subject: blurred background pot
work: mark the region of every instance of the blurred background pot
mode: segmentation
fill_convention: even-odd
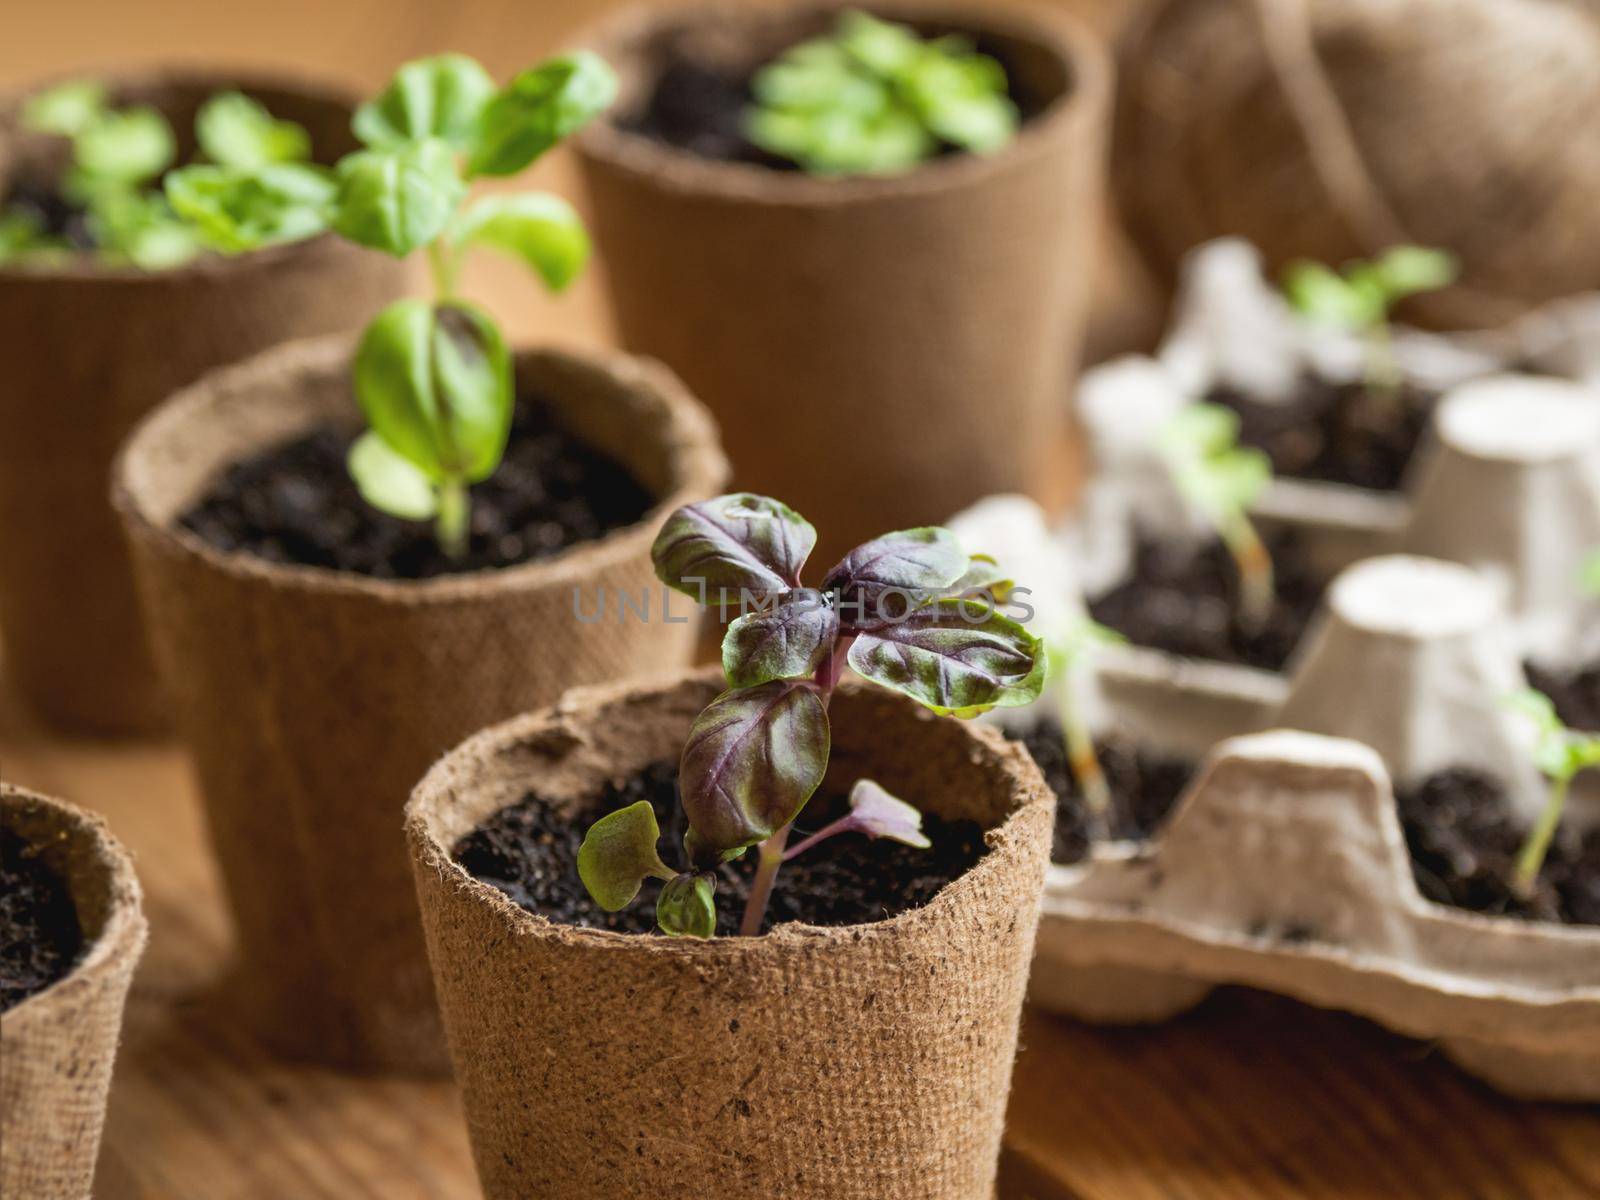
[[[140,627],[126,555],[107,496],[112,455],[133,425],[163,398],[208,370],[294,337],[353,328],[404,290],[405,267],[329,235],[236,257],[206,256],[176,269],[149,272],[99,264],[88,258],[60,268],[0,268],[0,429],[0,620],[8,673],[32,705],[50,721],[78,731],[104,733],[150,732],[168,722]],[[353,102],[334,91],[273,76],[174,71],[111,78],[114,102],[154,105],[169,118],[178,137],[180,162],[192,155],[194,113],[218,90],[242,88],[280,117],[299,123],[310,133],[317,161],[330,162],[356,145],[348,129]],[[61,166],[57,143],[18,131],[18,112],[25,96],[0,102],[0,196],[20,180],[54,184]]]
[[[82,1200],[90,1195],[128,986],[146,943],[147,927],[141,908],[141,892],[129,856],[98,819],[70,805],[6,784],[0,784],[0,826],[21,838],[67,886],[85,942],[80,959],[67,975],[6,1011],[0,1019],[0,1194],[30,1200]]]
[[[727,472],[711,420],[676,379],[656,365],[623,356],[524,351],[517,355],[518,391],[546,396],[567,431],[626,466],[659,502],[640,522],[548,558],[502,569],[415,580],[388,580],[219,552],[176,523],[226,467],[328,422],[354,429],[360,418],[349,388],[351,339],[334,337],[287,345],[207,378],[173,398],[135,432],[118,462],[115,499],[130,536],[144,607],[181,731],[196,757],[207,815],[238,931],[240,1001],[252,1023],[279,1052],[350,1065],[425,1072],[444,1069],[445,1058],[400,825],[404,800],[433,759],[474,730],[553,699],[569,686],[687,665],[695,642],[696,622],[665,623],[652,603],[648,621],[615,613],[617,595],[659,594],[648,550],[665,512],[719,492]],[[576,604],[592,608],[599,590],[611,610],[602,622],[579,623]]]
[[[619,68],[623,90],[609,117],[593,123],[576,139],[623,345],[671,364],[718,416],[740,486],[784,498],[812,517],[826,540],[817,555],[829,561],[879,530],[925,524],[992,491],[1054,492],[1069,435],[1061,400],[1073,377],[1087,310],[1100,205],[1110,72],[1103,49],[1065,17],[933,1],[873,7],[926,33],[962,31],[1007,64],[1013,90],[1037,110],[1012,144],[992,156],[948,155],[897,177],[833,179],[699,157],[629,130],[671,54],[734,72],[746,72],[833,23],[839,6],[812,2],[765,9],[733,4],[626,14],[586,39]]]

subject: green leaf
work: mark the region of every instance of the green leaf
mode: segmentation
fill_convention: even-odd
[[[1505,706],[1527,717],[1535,726],[1537,738],[1533,752],[1534,762],[1541,773],[1554,780],[1567,781],[1584,769],[1600,765],[1600,734],[1571,730],[1566,727],[1549,697],[1533,689],[1525,689],[1503,698]]]
[[[717,927],[714,897],[716,878],[711,872],[685,872],[669,880],[658,895],[656,911],[657,923],[663,934],[676,937],[712,938]]]
[[[356,395],[373,431],[435,484],[479,481],[492,474],[500,460],[509,431],[514,396],[510,356],[494,323],[482,312],[457,302],[436,306],[415,299],[398,301],[382,311],[367,329],[356,353],[353,372]]]
[[[1045,677],[1046,658],[1042,644],[1020,625],[986,604],[947,598],[925,606],[896,621],[862,634],[849,649],[848,664],[864,677],[909,696],[941,715],[971,717],[993,708],[1026,705],[1039,697]]]
[[[176,141],[170,125],[161,113],[151,107],[137,107],[103,114],[79,131],[73,141],[76,171],[90,180],[137,184],[158,176],[172,164],[176,151]]]
[[[537,67],[521,72],[484,107],[472,144],[468,168],[469,175],[507,176],[521,171],[551,147],[586,124],[614,101],[617,89],[616,75],[605,61],[592,53],[580,51],[550,59]]]
[[[667,518],[653,544],[652,555],[658,579],[669,586],[702,600],[702,590],[738,593],[742,589],[763,597],[799,586],[799,573],[816,542],[816,531],[805,519],[781,502],[751,493],[735,493],[680,508]]]
[[[1320,263],[1301,261],[1289,264],[1284,277],[1284,293],[1291,306],[1302,315],[1313,321],[1348,329],[1363,329],[1383,321],[1385,309],[1381,295],[1370,289],[1354,286],[1342,276]]]
[[[446,227],[466,191],[448,144],[434,138],[385,149],[357,152],[342,159],[336,168],[339,186],[333,225],[343,237],[401,258],[435,239]]]
[[[269,244],[312,237],[325,231],[337,188],[330,175],[324,168],[297,164],[267,164],[253,170],[211,165],[188,166],[171,172],[164,179],[165,193],[175,213],[193,224],[206,244],[225,253],[238,253]]]
[[[830,735],[827,713],[818,689],[808,682],[776,681],[750,688],[724,691],[693,722],[680,763],[680,792],[684,809],[699,845],[723,854],[762,841],[795,818],[822,780],[828,759]]]
[[[22,120],[23,126],[31,131],[73,138],[108,112],[108,93],[104,84],[96,80],[85,79],[65,82],[39,92],[29,98],[23,109]]]
[[[483,246],[517,258],[540,275],[546,286],[555,291],[563,290],[580,272],[588,259],[591,245],[580,216],[564,199],[543,192],[517,195],[483,197],[463,213],[452,235],[457,247]]]
[[[1590,554],[1580,569],[1580,585],[1584,590],[1593,595],[1600,596],[1600,550]]]
[[[606,911],[620,911],[635,899],[645,877],[673,881],[676,875],[662,861],[657,850],[660,832],[651,803],[642,800],[602,817],[589,828],[579,849],[577,864],[580,878],[594,901]]]
[[[397,453],[376,433],[369,430],[358,438],[347,455],[347,467],[364,500],[375,508],[401,519],[420,521],[432,519],[438,512],[438,494],[429,477],[408,460]]]
[[[461,54],[447,54],[411,61],[401,66],[384,92],[358,109],[351,125],[356,137],[371,149],[393,149],[412,141],[437,138],[458,151],[468,150],[485,107],[496,92],[494,81],[478,62]]]
[[[203,248],[195,230],[177,218],[162,195],[118,187],[104,187],[92,193],[89,203],[88,222],[93,239],[101,254],[113,261],[126,261],[143,270],[155,271],[174,268],[192,260]]]
[[[998,600],[1004,600],[1016,583],[1010,572],[1001,566],[992,556],[980,553],[970,555],[966,572],[946,589],[950,596],[965,596],[988,593]]]
[[[263,105],[240,92],[229,91],[208,98],[197,114],[195,129],[200,150],[213,162],[224,166],[253,169],[273,164],[302,162],[310,156],[310,137],[305,129],[291,121],[275,119]]]
[[[839,630],[838,615],[822,592],[803,589],[780,596],[767,609],[742,615],[730,625],[722,646],[722,663],[729,686],[737,688],[751,687],[774,680],[810,678],[832,655]]]
[[[1187,501],[1221,529],[1233,522],[1256,500],[1272,479],[1270,459],[1261,451],[1236,445],[1241,420],[1233,410],[1214,404],[1191,404],[1180,409],[1159,433],[1160,448],[1172,472],[1174,482]]]
[[[1072,669],[1076,664],[1089,658],[1102,648],[1126,644],[1127,640],[1123,634],[1097,622],[1085,615],[1079,618],[1056,640],[1047,647],[1052,670],[1063,671]]]
[[[0,265],[23,263],[41,263],[70,252],[65,242],[48,234],[39,215],[29,210],[15,209],[8,211],[0,209]]]
[[[1411,245],[1402,245],[1389,248],[1370,267],[1384,292],[1386,305],[1408,296],[1445,287],[1454,282],[1459,273],[1459,262],[1453,254],[1443,250]]]

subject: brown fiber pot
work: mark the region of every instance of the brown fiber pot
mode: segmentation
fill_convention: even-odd
[[[545,1196],[576,1200],[645,1196],[804,1197],[820,1200],[986,1200],[991,1196],[1051,833],[1054,800],[1029,756],[992,730],[932,714],[884,690],[847,685],[834,698],[831,787],[868,775],[932,813],[976,819],[991,829],[989,854],[924,907],[881,922],[829,929],[791,923],[757,939],[675,940],[556,925],[521,909],[453,863],[449,849],[484,818],[533,790],[559,804],[576,803],[651,762],[678,757],[692,719],[722,685],[717,674],[573,691],[552,709],[518,718],[474,737],[432,768],[407,805],[407,829],[430,952],[481,1183],[490,1200]]]
[[[740,486],[786,499],[815,522],[825,539],[818,556],[828,562],[881,530],[934,522],[987,494],[1021,490],[1049,498],[1057,492],[1067,433],[1065,397],[1074,376],[1089,298],[1102,186],[1110,68],[1101,45],[1065,17],[930,0],[871,7],[929,32],[965,30],[1008,61],[1013,81],[1045,103],[1011,146],[992,156],[952,155],[897,178],[822,179],[752,165],[705,160],[626,129],[656,79],[666,47],[679,45],[707,61],[743,70],[831,24],[838,5],[812,2],[763,8],[733,3],[667,10],[635,9],[596,30],[586,40],[617,66],[623,83],[619,102],[576,139],[623,344],[669,363],[717,415]]]
[[[0,268],[0,429],[0,631],[6,643],[6,669],[35,709],[56,724],[92,733],[150,732],[168,723],[144,643],[125,549],[106,496],[114,450],[138,420],[171,392],[209,370],[290,338],[356,327],[404,289],[405,269],[394,260],[329,236],[232,258],[208,256],[180,269],[150,273],[86,263],[50,271]],[[352,147],[349,99],[339,94],[279,77],[183,72],[130,76],[112,82],[118,99],[156,105],[173,120],[182,156],[190,154],[194,112],[205,97],[222,88],[242,88],[310,131],[318,160],[330,161]],[[17,97],[0,99],[0,196],[19,178],[50,179],[61,168],[51,143],[15,133]]]
[[[658,365],[622,356],[525,351],[517,355],[518,386],[547,396],[570,431],[624,463],[661,501],[642,522],[539,563],[422,581],[389,581],[217,552],[175,523],[226,466],[325,422],[358,422],[347,380],[353,340],[340,336],[287,345],[206,378],[173,398],[137,429],[117,462],[115,500],[130,539],[145,612],[182,733],[197,759],[206,810],[238,930],[240,999],[248,1019],[279,1052],[353,1066],[431,1073],[446,1066],[401,828],[402,807],[416,781],[439,755],[476,729],[555,698],[569,686],[690,662],[696,624],[663,624],[649,552],[656,528],[671,508],[718,493],[727,473],[711,420],[675,378]],[[615,596],[649,589],[650,621],[617,619]],[[609,601],[604,622],[579,623],[575,604],[592,614],[597,588]]]
[[[147,926],[141,908],[141,893],[129,854],[114,840],[101,820],[68,804],[0,782],[0,822],[35,849],[68,886],[84,936],[84,955],[67,976],[0,1015],[0,1195],[29,1200],[85,1200],[90,1194],[127,991],[146,942]]]

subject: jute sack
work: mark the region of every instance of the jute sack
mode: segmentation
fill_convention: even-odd
[[[171,392],[208,370],[287,339],[355,327],[404,289],[405,270],[396,261],[329,236],[237,257],[207,256],[175,271],[145,272],[85,262],[47,270],[0,267],[0,603],[8,673],[42,715],[63,726],[97,733],[147,732],[168,723],[142,636],[125,548],[106,497],[114,450],[141,416]],[[206,97],[221,89],[242,88],[310,132],[318,160],[328,162],[355,145],[348,129],[352,104],[343,96],[279,78],[182,72],[129,77],[112,83],[119,102],[154,104],[172,120],[185,161],[191,152],[194,114]],[[54,144],[16,131],[18,96],[0,101],[0,196],[19,178],[52,182],[61,168]]]
[[[695,642],[695,622],[664,624],[649,554],[655,530],[668,510],[719,492],[727,472],[711,420],[675,378],[655,364],[620,356],[524,351],[517,355],[518,387],[547,396],[570,431],[624,463],[661,502],[640,523],[538,563],[423,581],[389,581],[217,552],[175,523],[225,467],[328,421],[354,426],[359,418],[347,384],[353,341],[342,336],[292,344],[208,377],[176,396],[137,429],[117,462],[115,501],[130,537],[142,600],[181,732],[196,756],[204,800],[238,932],[240,1003],[246,1019],[281,1053],[354,1066],[430,1072],[446,1064],[401,828],[405,797],[432,761],[471,731],[557,697],[568,686],[686,665]],[[650,591],[649,621],[618,618],[618,594],[639,598]],[[580,624],[575,608],[590,616],[603,593],[605,620]]]
[[[67,804],[0,782],[0,822],[21,836],[67,884],[84,936],[83,957],[67,976],[0,1015],[0,1194],[27,1200],[87,1200],[90,1194],[127,991],[146,942],[147,926],[141,908],[141,893],[130,858],[98,819]]]
[[[669,47],[680,46],[700,60],[748,70],[797,40],[832,27],[839,4],[806,2],[756,8],[735,2],[672,10],[636,9],[594,31],[587,40],[620,71],[621,98],[576,138],[622,342],[671,365],[717,416],[740,486],[783,498],[814,519],[824,539],[816,554],[828,562],[882,530],[928,523],[994,492],[1056,493],[1069,435],[1062,399],[1075,372],[1089,297],[1102,180],[1110,72],[1101,46],[1066,18],[932,0],[872,8],[929,32],[963,29],[1004,54],[1015,83],[1044,103],[1013,144],[991,157],[952,156],[896,178],[822,179],[750,165],[706,160],[627,131],[619,122],[643,105]]]
[[[1543,302],[1594,289],[1600,282],[1600,238],[1594,237],[1594,214],[1600,203],[1600,154],[1591,138],[1574,135],[1573,116],[1600,107],[1600,6],[1589,0],[1153,0],[1121,48],[1112,178],[1120,214],[1150,267],[1170,286],[1188,249],[1219,236],[1240,235],[1261,248],[1273,273],[1297,256],[1335,263],[1405,242],[1448,247],[1462,258],[1464,285],[1414,300],[1408,310],[1436,328],[1486,328],[1505,322]]]
[[[847,684],[832,702],[833,756],[827,788],[869,776],[931,813],[976,819],[992,830],[987,856],[923,907],[877,923],[828,929],[788,923],[757,939],[677,940],[559,926],[519,908],[452,862],[451,847],[488,815],[534,791],[558,804],[579,803],[605,783],[679,754],[692,719],[720,688],[720,676],[700,674],[654,682],[573,691],[557,706],[484,731],[434,766],[407,808],[407,828],[432,962],[481,1184],[490,1200],[545,1196],[574,1200],[645,1196],[806,1197],[821,1200],[987,1200],[991,1196],[1050,839],[1054,801],[1030,757],[991,729],[933,715],[886,691]]]

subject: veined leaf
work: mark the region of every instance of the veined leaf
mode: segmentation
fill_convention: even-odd
[[[710,599],[705,592],[746,590],[758,596],[773,595],[798,586],[800,571],[814,546],[817,532],[805,519],[781,502],[750,493],[734,493],[680,508],[668,517],[653,544],[652,555],[659,580],[698,599]]]
[[[580,877],[590,895],[601,908],[613,912],[621,910],[635,899],[645,877],[673,881],[677,875],[662,862],[657,849],[660,833],[651,803],[642,800],[604,816],[590,826],[579,849],[577,865]]]
[[[484,106],[473,138],[468,167],[469,175],[506,176],[521,171],[556,143],[576,131],[611,104],[618,88],[615,74],[604,60],[589,52],[581,51],[553,58],[518,75]]]
[[[985,604],[947,598],[915,610],[902,619],[861,634],[847,655],[850,666],[864,677],[908,695],[937,713],[968,718],[993,708],[1026,705],[1039,697],[1046,673],[1046,658],[1042,644],[1014,621]]]
[[[554,291],[562,290],[580,273],[590,254],[590,240],[579,215],[564,199],[544,192],[517,195],[484,197],[464,212],[453,232],[453,241],[460,247],[480,245],[514,257],[538,273],[547,286]]]
[[[465,191],[448,144],[435,138],[384,149],[359,152],[342,159],[337,168],[339,187],[333,226],[350,240],[401,258],[435,239],[447,226]]]
[[[838,615],[823,593],[803,589],[780,596],[767,609],[743,615],[730,625],[722,646],[722,663],[729,687],[746,688],[774,680],[810,678],[831,655],[839,633]]]
[[[370,149],[393,149],[410,142],[436,138],[458,151],[466,151],[474,137],[485,106],[497,91],[493,80],[478,62],[461,54],[443,54],[402,64],[382,94],[358,108],[352,123],[354,134]]]

